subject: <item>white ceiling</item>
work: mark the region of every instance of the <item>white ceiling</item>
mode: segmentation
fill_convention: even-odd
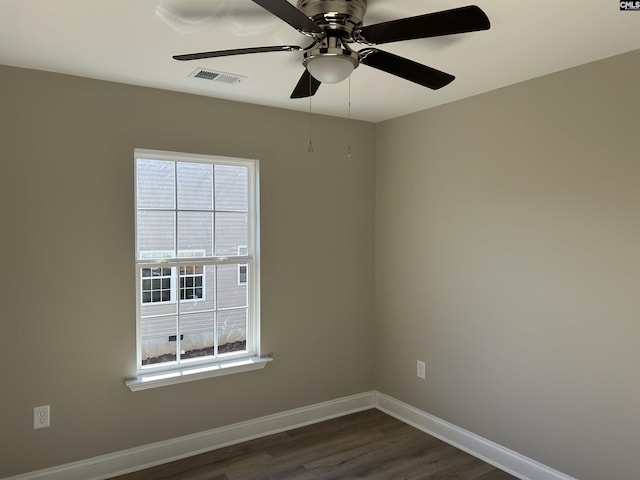
[[[10,65],[177,91],[308,112],[309,99],[290,100],[289,96],[302,72],[301,52],[277,52],[181,62],[171,59],[173,54],[283,44],[309,45],[309,39],[249,0],[0,0],[0,63]],[[349,115],[349,83],[351,92],[351,118],[376,122],[421,110],[578,65],[640,48],[640,12],[620,11],[616,0],[369,0],[364,25],[473,4],[480,6],[490,18],[491,30],[444,37],[384,44],[380,48],[455,75],[457,80],[440,90],[434,91],[362,65],[352,74],[350,82],[322,86],[311,102],[312,112],[344,117]],[[231,85],[188,77],[198,67],[242,75],[248,80]]]

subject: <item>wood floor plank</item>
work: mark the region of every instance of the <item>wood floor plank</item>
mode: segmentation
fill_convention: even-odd
[[[512,476],[490,465],[400,421],[376,409],[369,410],[223,448],[118,477],[111,480],[351,480],[361,478],[376,480],[442,480],[446,479],[471,480],[517,480]]]

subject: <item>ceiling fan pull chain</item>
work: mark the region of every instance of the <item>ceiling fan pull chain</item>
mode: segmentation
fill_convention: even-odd
[[[347,157],[351,159],[351,147],[352,129],[351,108],[351,76],[348,79],[348,140]]]
[[[312,143],[312,119],[311,100],[312,96],[310,94],[309,96],[309,140],[308,149],[307,149],[309,153],[313,153],[314,149]],[[312,87],[312,79],[310,74],[309,76],[309,91],[311,91]]]

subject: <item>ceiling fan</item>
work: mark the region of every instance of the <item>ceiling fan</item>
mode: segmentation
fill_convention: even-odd
[[[303,98],[313,96],[322,83],[337,83],[347,78],[360,63],[435,90],[445,86],[454,80],[454,76],[408,59],[371,47],[375,45],[393,42],[485,30],[490,28],[489,18],[478,6],[473,5],[364,26],[363,19],[367,5],[367,0],[297,0],[297,8],[286,0],[252,0],[257,4],[313,40],[309,46],[286,45],[255,47],[176,55],[174,59],[183,61],[227,56],[280,51],[303,51],[304,71],[289,98]],[[351,42],[368,46],[356,51],[351,48]]]

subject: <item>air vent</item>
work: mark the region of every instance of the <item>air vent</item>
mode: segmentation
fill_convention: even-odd
[[[248,77],[236,74],[221,72],[202,68],[198,68],[188,76],[206,80],[211,81],[229,84],[233,84],[238,83],[248,78]]]

